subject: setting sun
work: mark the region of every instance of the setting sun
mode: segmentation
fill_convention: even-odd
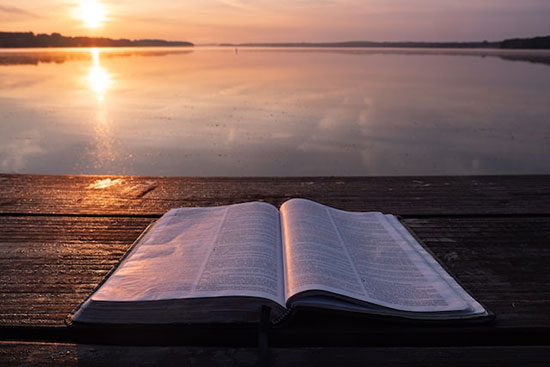
[[[106,19],[106,11],[105,7],[101,3],[96,0],[84,0],[80,2],[79,13],[79,17],[83,20],[86,27],[92,28],[96,28],[102,25],[102,24]]]

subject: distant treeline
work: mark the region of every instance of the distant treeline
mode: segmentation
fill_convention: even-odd
[[[550,49],[550,36],[546,36],[544,37],[538,37],[523,39],[508,39],[501,42],[500,47],[508,49]]]
[[[36,47],[137,47],[158,46],[162,47],[167,46],[193,46],[192,42],[159,40],[153,39],[132,40],[126,39],[114,39],[99,37],[65,37],[58,33],[46,34],[35,34],[31,32],[0,32],[0,48],[13,48]]]
[[[234,44],[224,43],[219,46],[240,47],[340,47],[344,48],[359,47],[398,48],[480,48],[507,49],[550,49],[550,36],[510,39],[494,42],[485,41],[481,42],[374,42],[366,41],[332,42],[311,43],[307,42],[299,43],[248,43]],[[0,32],[0,48],[45,47],[134,47],[157,46],[194,46],[192,42],[180,41],[171,41],[151,39],[134,40],[124,39],[114,39],[99,37],[66,37],[58,33],[46,34],[35,34],[31,32]]]
[[[500,43],[498,42],[458,42],[454,43],[432,42],[382,42],[360,41],[349,41],[347,42],[334,42],[312,43],[307,42],[299,43],[253,43],[231,44],[221,44],[221,46],[258,47],[340,47],[345,48],[350,47],[365,47],[388,48],[498,48]]]
[[[550,35],[544,37],[540,37],[520,39],[511,39],[495,42],[482,41],[484,42],[379,42],[361,41],[339,42],[309,43],[262,43],[222,44],[219,46],[242,47],[344,47],[366,47],[389,48],[491,48],[514,49],[550,49]]]

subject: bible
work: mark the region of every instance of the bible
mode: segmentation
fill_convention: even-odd
[[[150,324],[227,323],[258,322],[258,309],[263,306],[271,307],[271,322],[276,323],[290,316],[293,310],[321,309],[396,318],[430,320],[483,319],[490,313],[465,290],[420,243],[395,216],[376,212],[355,212],[339,210],[305,199],[290,199],[278,209],[268,203],[254,202],[215,207],[171,209],[147,229],[134,244],[120,263],[72,315],[72,322],[82,324]]]

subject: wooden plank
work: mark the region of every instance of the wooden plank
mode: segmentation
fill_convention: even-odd
[[[4,216],[0,218],[0,297],[0,325],[62,325],[67,314],[83,299],[87,296],[106,274],[119,260],[131,244],[151,220],[144,218],[92,218]]]
[[[121,256],[150,220],[146,218],[102,218],[3,216],[0,220],[0,265],[3,270],[0,274],[0,325],[7,327],[63,326],[65,317],[89,293]],[[547,270],[550,259],[550,249],[547,244],[550,237],[550,217],[501,217],[495,218],[434,218],[408,219],[407,222],[441,260],[475,296],[497,314],[497,322],[491,326],[483,327],[480,331],[515,335],[517,339],[530,327],[546,334],[550,333],[550,275]],[[350,340],[349,334],[367,343],[389,332],[399,333],[402,326],[386,327],[372,327],[371,322],[339,317],[324,317],[322,323],[314,317],[304,317],[290,328],[277,331],[275,335],[278,342],[293,339],[299,344],[301,339],[314,342]],[[440,329],[428,328],[423,330],[411,329],[431,337],[460,331],[455,326]],[[231,340],[231,335],[216,332],[211,338]],[[23,332],[28,336],[32,329]],[[470,338],[466,332],[463,337]]]
[[[478,298],[497,314],[497,325],[514,325],[518,323],[524,326],[550,326],[550,275],[549,269],[550,260],[550,217],[522,217],[518,218],[448,218],[408,219],[406,222],[413,230],[456,277]]]
[[[172,366],[176,365],[197,366],[219,366],[223,365],[254,366],[258,365],[258,351],[254,348],[156,347],[116,346],[71,344],[19,343],[0,342],[0,365],[12,366],[51,365],[68,367],[93,365],[122,367],[127,366]],[[307,365],[330,366],[363,366],[367,365],[380,366],[432,366],[444,365],[448,367],[469,365],[476,366],[484,365],[491,366],[547,366],[550,362],[550,347],[458,347],[436,348],[274,348],[269,351],[268,366],[302,366]]]
[[[166,177],[79,176],[5,175],[0,175],[0,213],[26,213],[116,215],[159,215],[174,206],[208,206],[260,200],[277,205],[292,197],[308,198],[336,207],[348,210],[376,210],[410,216],[419,215],[550,214],[550,175],[526,176],[413,177],[313,178],[188,178]]]
[[[263,199],[276,205],[291,197],[306,197],[346,210],[379,210],[406,215],[408,223],[472,293],[497,314],[497,322],[493,326],[471,327],[404,327],[400,325],[377,325],[367,321],[326,316],[321,323],[315,316],[298,318],[292,326],[271,332],[275,345],[407,345],[410,341],[428,345],[511,343],[527,344],[550,339],[550,282],[547,266],[550,261],[548,246],[550,235],[550,176],[459,177],[319,178],[256,178],[252,179],[150,178],[121,177],[0,175],[0,330],[5,338],[20,338],[32,340],[71,340],[74,336],[64,326],[65,316],[91,291],[151,220],[172,206],[207,206]],[[237,339],[233,330],[203,330],[202,338],[197,338],[192,328],[175,343],[222,343],[249,345],[254,339],[254,330],[243,330]],[[90,341],[101,342],[101,332]]]

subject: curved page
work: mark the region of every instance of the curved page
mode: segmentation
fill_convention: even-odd
[[[348,212],[335,209],[303,199],[294,199],[285,203],[281,209],[281,216],[283,223],[283,238],[286,273],[287,299],[296,294],[305,291],[320,290],[334,293],[383,306],[405,311],[423,312],[462,311],[472,308],[430,264],[395,228],[383,214],[371,212]]]
[[[225,296],[249,296],[267,298],[284,306],[284,299],[279,214],[276,208],[266,203],[253,202],[249,203],[209,208],[184,208],[172,209],[159,220],[110,277],[91,298],[94,301],[142,301]]]

